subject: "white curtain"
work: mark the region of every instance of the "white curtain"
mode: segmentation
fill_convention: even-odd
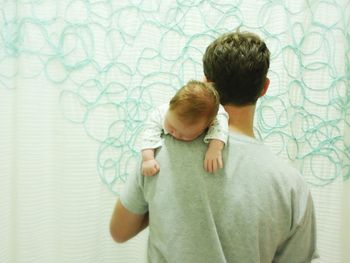
[[[254,31],[265,39],[272,53],[270,76],[271,84],[268,93],[258,104],[256,119],[256,134],[278,154],[288,159],[301,171],[308,182],[314,197],[317,215],[319,251],[321,258],[314,262],[331,263],[346,263],[350,257],[350,232],[347,225],[350,220],[350,84],[350,0],[319,1],[259,1],[193,0],[189,1],[131,0],[118,1],[98,0],[61,0],[0,0],[0,263],[61,262],[145,262],[147,231],[124,245],[114,244],[109,235],[108,225],[113,206],[137,156],[138,136],[149,111],[158,104],[167,101],[177,88],[190,79],[203,79],[201,58],[206,46],[220,33],[236,29]]]

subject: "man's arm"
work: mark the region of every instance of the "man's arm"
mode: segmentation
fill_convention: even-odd
[[[309,193],[308,197],[306,209],[303,217],[301,221],[295,228],[291,236],[281,246],[277,252],[273,261],[273,263],[309,263],[314,259],[319,257],[316,247],[316,226],[315,213],[312,199]]]
[[[112,237],[116,242],[121,243],[125,242],[136,235],[148,226],[149,220],[148,212],[144,214],[135,214],[126,209],[120,201],[119,199],[115,206],[112,216],[110,224],[110,232]]]

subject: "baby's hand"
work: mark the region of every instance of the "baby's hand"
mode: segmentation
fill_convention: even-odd
[[[223,168],[222,154],[222,150],[224,146],[223,142],[219,140],[211,140],[208,147],[207,151],[205,155],[204,166],[205,170],[211,173],[215,172],[219,169]]]
[[[151,159],[151,160],[144,161],[143,160],[141,170],[142,168],[142,174],[145,176],[152,176],[156,174],[160,169],[159,165],[155,159]]]

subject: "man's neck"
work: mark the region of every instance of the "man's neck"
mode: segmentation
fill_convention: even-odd
[[[229,116],[229,130],[233,132],[242,134],[248,136],[255,138],[254,137],[253,126],[255,109],[255,105],[241,106],[241,107],[230,105],[225,105],[224,107]]]

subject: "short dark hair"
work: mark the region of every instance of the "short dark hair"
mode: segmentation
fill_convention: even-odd
[[[266,76],[269,68],[270,60],[270,53],[264,41],[258,36],[249,32],[240,32],[239,31],[224,34],[212,42],[207,48],[203,57],[204,74],[208,80],[214,82],[216,88],[220,96],[220,101],[222,105],[230,104],[240,106],[255,104],[260,95],[266,81]]]

